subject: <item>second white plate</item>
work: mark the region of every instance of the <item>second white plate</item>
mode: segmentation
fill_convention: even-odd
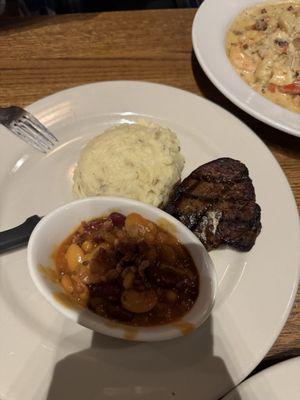
[[[300,115],[290,111],[270,101],[259,94],[243,81],[233,68],[225,52],[225,37],[228,29],[236,16],[244,9],[258,3],[258,0],[240,0],[236,1],[222,0],[205,0],[199,8],[194,18],[192,32],[193,47],[197,58],[201,66],[209,78],[221,92],[240,108],[256,118],[278,129],[300,137]],[[273,2],[282,0],[273,0]]]

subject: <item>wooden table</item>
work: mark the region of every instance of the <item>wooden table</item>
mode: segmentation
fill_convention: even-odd
[[[203,96],[219,104],[236,115],[258,134],[271,150],[283,169],[293,190],[299,208],[300,206],[300,139],[280,132],[254,119],[237,108],[218,91],[209,81],[198,64],[192,49],[191,28],[195,10],[191,9],[176,10],[142,11],[60,16],[54,17],[36,17],[25,19],[0,20],[0,105],[4,106],[12,104],[25,105],[59,90],[90,82],[107,80],[126,79],[140,80],[163,83],[184,89]],[[287,323],[273,347],[258,369],[289,357],[300,355],[300,289],[296,302]]]

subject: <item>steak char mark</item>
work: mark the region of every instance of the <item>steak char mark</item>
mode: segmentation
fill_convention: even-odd
[[[256,238],[261,230],[261,208],[255,201],[255,191],[246,166],[239,161],[228,158],[220,158],[203,165],[195,170],[175,188],[166,206],[165,210],[186,225],[201,241],[209,251],[223,244],[227,244],[241,251],[249,251],[255,243]]]

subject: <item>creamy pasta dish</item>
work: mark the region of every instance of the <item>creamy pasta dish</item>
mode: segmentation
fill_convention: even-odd
[[[244,10],[233,22],[227,34],[226,41],[226,48],[227,54],[232,64],[241,77],[255,90],[272,101],[292,111],[300,113],[300,0],[278,3],[264,3]]]

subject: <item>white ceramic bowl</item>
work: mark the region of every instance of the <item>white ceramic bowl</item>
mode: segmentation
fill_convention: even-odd
[[[234,103],[239,107],[256,118],[278,129],[300,137],[300,117],[298,113],[291,112],[284,108],[273,103],[262,96],[255,91],[243,81],[234,69],[227,57],[225,50],[225,37],[227,31],[234,19],[243,9],[259,4],[266,3],[255,0],[205,0],[199,8],[195,16],[192,29],[192,35],[193,47],[197,58],[201,66],[209,78],[220,91]],[[282,0],[273,0],[269,3],[282,2]]]
[[[204,247],[192,232],[174,218],[161,210],[137,201],[116,197],[94,197],[80,200],[67,204],[55,210],[43,218],[35,228],[30,238],[28,246],[28,263],[31,277],[41,293],[48,301],[52,305],[65,316],[78,323],[88,328],[106,335],[126,339],[142,341],[155,341],[175,338],[199,327],[208,317],[213,306],[216,290],[216,281],[214,268],[211,259]],[[119,323],[115,323],[98,315],[86,308],[67,305],[59,301],[56,293],[64,291],[59,285],[51,281],[40,266],[53,268],[53,261],[51,255],[56,246],[60,244],[82,221],[103,215],[111,211],[118,211],[126,215],[132,212],[136,212],[155,222],[162,218],[171,223],[180,242],[186,246],[190,253],[198,270],[200,278],[199,296],[193,308],[181,320],[176,323],[153,327],[141,327],[135,328]]]

